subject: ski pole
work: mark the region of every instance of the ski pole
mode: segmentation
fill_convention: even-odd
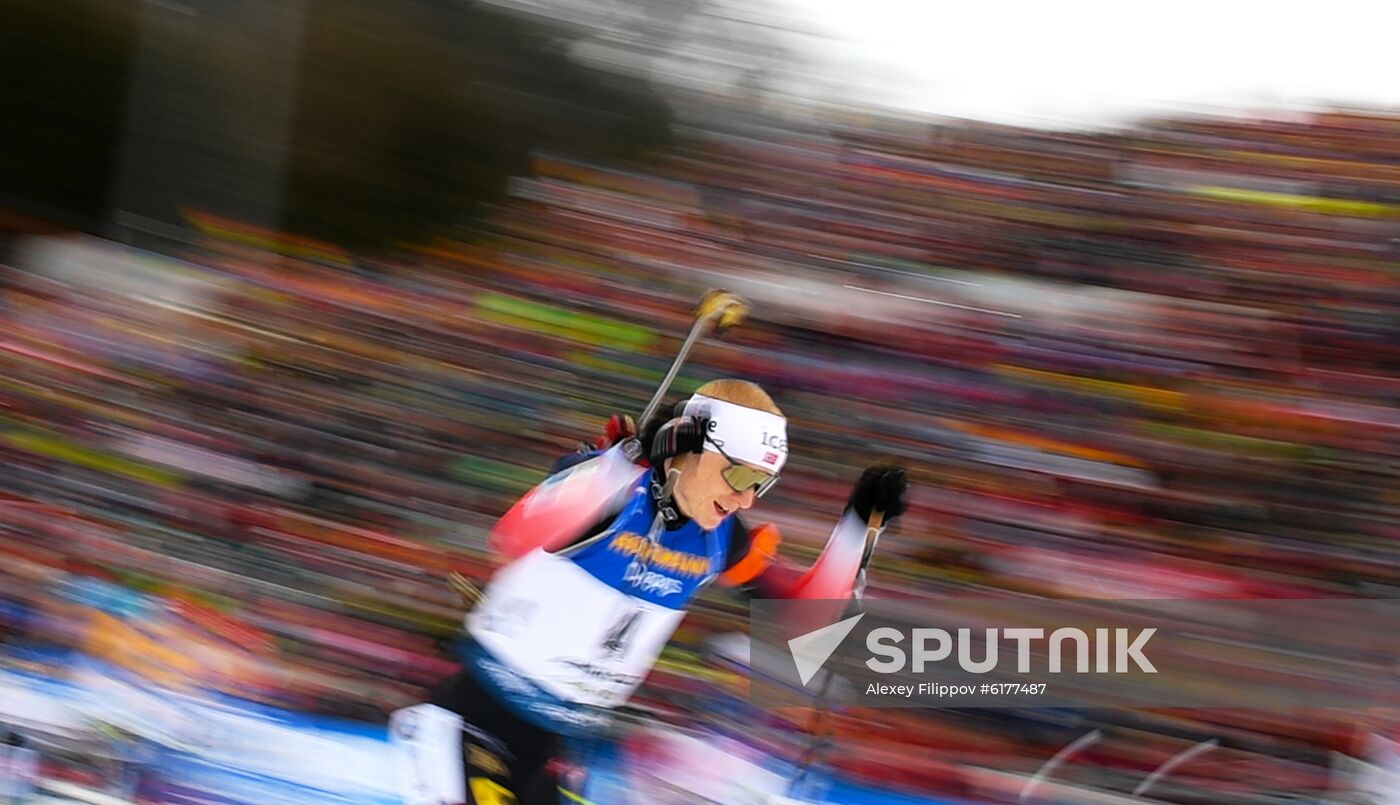
[[[795,793],[798,785],[805,779],[821,747],[822,741],[817,732],[828,710],[825,703],[834,674],[828,670],[819,689],[814,705],[817,709],[807,729],[812,738],[799,760],[798,773],[788,787],[789,793]],[[866,546],[858,569],[851,600],[843,617],[848,617],[863,599],[867,580],[867,568],[873,556],[884,523],[884,512],[873,510],[867,524]]]
[[[722,333],[730,327],[741,323],[749,311],[749,305],[736,295],[720,289],[709,291],[695,309],[695,320],[676,357],[637,422],[639,427],[644,427],[659,407],[680,369],[688,357],[696,342],[712,327],[716,334]]]

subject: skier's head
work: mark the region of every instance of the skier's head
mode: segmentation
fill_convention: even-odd
[[[757,498],[774,484],[787,457],[786,422],[780,410],[766,392],[750,381],[723,379],[706,383],[686,402],[684,411],[686,415],[705,414],[711,418],[703,453],[682,455],[672,460],[670,468],[681,471],[674,490],[674,499],[681,512],[703,528],[715,528],[733,511],[750,508]]]

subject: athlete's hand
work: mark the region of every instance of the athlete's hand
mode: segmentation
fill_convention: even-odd
[[[868,468],[857,482],[851,494],[848,504],[864,520],[868,522],[872,511],[877,510],[882,511],[887,521],[903,514],[907,509],[906,495],[908,486],[905,471],[902,467],[883,465]]]
[[[610,417],[603,433],[595,440],[594,447],[599,450],[606,450],[637,434],[637,428],[631,416],[614,414]]]
[[[640,441],[645,456],[650,466],[661,466],[667,459],[688,453],[701,453],[704,448],[704,441],[709,425],[709,416],[680,416],[664,421],[658,417],[648,423],[641,434]]]

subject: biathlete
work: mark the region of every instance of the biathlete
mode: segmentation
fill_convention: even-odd
[[[787,421],[767,393],[751,382],[730,379],[708,382],[667,417],[655,416],[639,436],[626,418],[614,417],[597,449],[565,457],[552,475],[520,499],[494,526],[489,543],[508,560],[493,575],[478,605],[467,615],[462,672],[439,685],[426,703],[394,712],[389,724],[409,805],[541,805],[560,801],[550,766],[563,736],[586,736],[604,726],[609,710],[625,703],[650,670],[697,595],[711,583],[754,598],[848,599],[860,568],[872,511],[883,511],[886,523],[905,512],[907,481],[901,467],[871,467],[860,477],[819,558],[805,573],[778,559],[779,533],[771,523],[750,529],[737,516],[773,487],[788,459]]]

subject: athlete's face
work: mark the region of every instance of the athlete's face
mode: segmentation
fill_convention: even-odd
[[[735,491],[725,479],[722,472],[729,466],[729,460],[718,453],[707,451],[700,454],[689,454],[675,460],[671,466],[681,471],[674,493],[676,503],[681,512],[705,529],[713,529],[736,510],[750,508],[756,500],[756,489],[750,488],[742,492]]]

